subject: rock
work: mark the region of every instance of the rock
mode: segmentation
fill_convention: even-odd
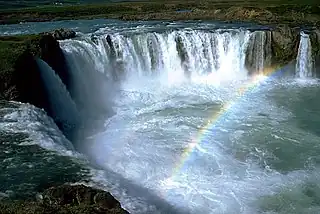
[[[110,48],[113,48],[112,40],[110,35],[107,35],[106,38],[106,40]]]
[[[128,214],[128,212],[121,208],[120,204],[110,193],[81,185],[72,186],[68,185],[63,185],[61,186],[53,187],[45,191],[41,195],[44,197],[36,201],[32,200],[12,200],[10,199],[0,200],[0,213],[25,214],[40,214],[47,213],[56,214],[60,213],[89,214]]]
[[[39,46],[39,51],[40,49],[38,56],[43,60],[48,63],[49,66],[53,68],[53,70],[57,73],[64,84],[66,85],[67,89],[70,89],[70,79],[66,60],[62,50],[57,39],[52,36],[49,35],[45,35],[41,37],[39,41],[37,41]]]
[[[44,35],[51,35],[54,39],[58,40],[62,40],[74,38],[76,37],[76,32],[72,30],[68,29],[60,28],[62,29],[58,29],[50,32],[45,32]]]
[[[97,36],[93,35],[91,35],[91,41],[95,43],[97,46],[98,44],[98,40]]]
[[[320,77],[320,29],[313,29],[310,33],[310,40],[312,48],[312,55],[314,62],[315,68],[315,72],[317,77]]]
[[[58,75],[69,91],[70,88],[68,67],[63,53],[56,38],[49,34],[43,34],[39,35],[9,36],[0,37],[0,64],[0,99],[20,101],[20,102],[33,104],[37,107],[45,110],[48,114],[50,116],[54,118],[54,113],[51,107],[48,96],[41,77],[41,73],[35,59],[37,57],[46,62]],[[63,129],[62,125],[55,121],[61,130],[66,134]],[[73,123],[71,127],[76,127]],[[64,36],[69,35],[66,32]]]
[[[110,193],[90,187],[82,185],[77,185],[73,186],[67,185],[61,185],[63,186],[54,187],[50,188],[43,193],[44,202],[53,205],[64,206],[68,205],[69,206],[89,206],[94,207],[94,209],[100,212],[104,211],[104,213],[112,212],[115,213],[129,213],[122,209],[120,204]]]
[[[300,38],[300,29],[295,28],[291,28],[287,25],[278,25],[275,29],[273,29],[271,33],[271,37],[272,43],[271,41],[272,60],[271,58],[272,62],[273,65],[280,64],[284,65],[289,63],[291,61],[296,59],[298,51]]]
[[[309,34],[312,47],[312,56],[315,58],[320,57],[320,29],[315,29],[311,31],[310,32]]]

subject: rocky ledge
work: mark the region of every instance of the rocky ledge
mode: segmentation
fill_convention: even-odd
[[[46,62],[55,71],[70,92],[70,84],[68,68],[64,54],[60,48],[58,40],[74,38],[77,34],[72,30],[61,29],[50,32],[34,35],[4,36],[0,37],[0,99],[20,101],[21,102],[27,102],[45,110],[51,117],[51,110],[48,104],[48,97],[45,92],[43,84],[40,77],[39,69],[35,60],[35,56]],[[271,26],[269,30],[264,31],[265,36],[264,55],[270,57],[270,66],[282,66],[292,62],[296,59],[299,46],[301,27],[291,27],[288,25],[280,25]],[[320,30],[314,27],[303,28],[303,30],[309,34],[312,47],[312,56],[315,62],[319,62],[320,52]],[[247,53],[246,61],[246,65],[250,72],[253,68],[255,57],[250,57],[250,53],[254,54],[255,46],[256,41],[252,41]],[[179,52],[183,53],[183,48],[177,39],[177,47]],[[251,38],[255,40],[259,38]]]
[[[34,214],[53,213],[57,214],[60,213],[89,214],[98,214],[102,213],[107,214],[128,214],[128,212],[121,208],[120,204],[110,193],[90,187],[82,185],[61,185],[63,186],[53,187],[46,190],[42,193],[37,195],[34,200],[26,201],[15,201],[3,199],[0,202],[0,213],[7,214]]]
[[[61,28],[50,32],[46,32],[39,34],[42,35],[48,35],[53,37],[54,39],[59,40],[71,39],[76,37],[76,32],[72,30],[68,29]]]
[[[68,70],[63,52],[60,48],[58,40],[74,38],[76,35],[73,31],[61,30],[35,35],[13,36],[6,36],[0,37],[0,99],[9,100],[13,100],[32,104],[40,108],[44,108],[50,117],[51,111],[48,98],[45,92],[43,82],[41,81],[39,68],[35,59],[37,57],[46,62],[59,76],[68,89],[69,83]],[[120,203],[108,193],[103,191],[81,185],[74,186],[64,185],[63,186],[53,187],[38,195],[38,200],[24,201],[11,201],[3,200],[0,204],[0,213],[17,213],[21,214],[26,213],[128,213],[120,207]],[[296,60],[301,28],[294,28],[287,25],[278,25],[265,32],[266,40],[269,44],[264,47],[270,47],[271,53],[271,61],[273,65],[284,65]],[[305,32],[309,33],[312,46],[312,54],[315,59],[319,58],[320,54],[320,31],[314,28],[310,28]],[[248,60],[246,64],[249,68],[252,61]]]
[[[74,38],[77,34],[73,31],[64,29],[60,29],[54,31],[40,34],[30,35],[6,36],[1,36],[0,39],[0,99],[19,101],[25,103],[29,103],[45,110],[49,116],[53,116],[53,111],[51,108],[45,88],[41,79],[39,68],[35,58],[39,58],[46,62],[51,67],[52,67],[59,76],[67,88],[69,84],[68,70],[65,58],[57,40]],[[62,124],[56,124],[61,128]]]

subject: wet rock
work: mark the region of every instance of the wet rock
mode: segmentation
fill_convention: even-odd
[[[312,56],[315,57],[315,58],[320,56],[320,29],[315,29],[309,32],[309,33],[312,49]]]
[[[106,40],[108,44],[110,47],[111,48],[113,48],[111,36],[109,35],[107,35],[106,38]]]
[[[296,28],[292,28],[287,25],[278,25],[276,28],[271,31],[271,37],[272,41],[271,45],[272,55],[272,63],[273,65],[277,64],[281,64],[283,65],[287,64],[291,61],[296,59],[298,51],[300,38],[300,29]]]
[[[44,33],[44,35],[51,35],[54,39],[58,40],[62,40],[74,38],[76,37],[76,32],[72,30],[68,29],[60,28],[62,29],[59,29],[49,32]]]
[[[121,208],[120,204],[110,193],[81,185],[69,186],[71,185],[61,185],[63,186],[52,187],[41,194],[38,194],[36,200],[12,200],[8,199],[4,200],[0,200],[0,213],[25,214],[40,214],[47,213],[56,214],[60,213],[89,214],[128,214],[128,212]]]
[[[44,109],[52,118],[54,113],[51,105],[43,82],[41,76],[41,72],[35,59],[39,58],[46,62],[56,73],[69,91],[70,87],[69,74],[66,60],[57,40],[54,36],[49,33],[42,34],[17,36],[6,36],[0,37],[0,64],[0,99],[9,100],[13,100],[32,104],[39,108]],[[64,37],[72,35],[72,33],[65,31]],[[62,125],[56,122],[60,129]],[[76,125],[72,123],[73,127]]]
[[[271,32],[269,31],[257,31],[252,35],[248,43],[247,49],[246,50],[245,65],[249,75],[258,74],[262,72],[263,72],[264,68],[266,68],[270,66],[271,60]]]
[[[317,78],[318,77],[320,77],[320,29],[313,29],[310,33],[310,40],[312,48],[312,55],[314,62],[315,70]]]
[[[95,43],[97,45],[98,44],[98,40],[97,36],[93,35],[91,35],[91,41]]]
[[[63,186],[53,187],[45,191],[42,195],[43,195],[44,203],[46,203],[62,206],[68,205],[75,206],[85,206],[92,207],[99,212],[103,211],[106,213],[110,212],[115,213],[129,213],[122,209],[120,204],[110,193],[90,187],[82,185],[71,186],[67,185],[61,185]]]

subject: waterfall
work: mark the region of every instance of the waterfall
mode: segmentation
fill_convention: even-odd
[[[311,46],[311,42],[308,34],[306,34],[303,32],[301,32],[300,35],[300,40],[297,58],[296,61],[296,76],[302,78],[312,77],[313,73],[312,74],[313,69],[312,54]]]
[[[254,32],[250,39],[250,41],[248,47],[246,51],[246,66],[249,70],[250,75],[251,74],[256,73],[262,73],[265,67],[269,66],[271,62],[271,32],[267,31],[258,31]]]
[[[246,51],[251,36],[255,34],[249,31],[236,29],[211,31],[182,29],[162,32],[132,33],[115,33],[108,35],[101,35],[97,36],[93,39],[88,36],[81,37],[71,41],[62,41],[61,46],[64,50],[67,56],[69,62],[74,73],[95,70],[102,74],[111,80],[120,80],[147,76],[152,77],[157,76],[164,77],[165,80],[170,81],[180,80],[197,77],[205,75],[214,74],[220,78],[235,79],[242,78],[247,76],[247,71],[245,65]],[[84,83],[89,75],[85,75],[81,81]],[[87,87],[85,84],[81,84],[82,87]]]
[[[67,132],[71,130],[78,122],[78,116],[79,116],[77,108],[68,91],[58,75],[55,72],[48,64],[37,57],[36,61],[38,66],[40,70],[40,74],[46,88],[46,91],[48,95],[50,103],[50,107],[53,114],[53,118],[57,124],[63,125],[62,129]]]
[[[72,97],[81,112],[81,116],[85,119],[89,117],[94,117],[98,118],[102,115],[112,114],[112,93],[116,87],[111,81],[107,80],[112,78],[107,71],[113,72],[108,69],[109,61],[107,50],[101,45],[96,45],[91,39],[83,38],[83,40],[73,40],[66,42],[62,42],[61,45],[65,55],[68,67],[70,77],[70,88],[69,90]]]

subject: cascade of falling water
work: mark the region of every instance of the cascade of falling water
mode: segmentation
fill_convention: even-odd
[[[246,53],[246,66],[249,70],[249,74],[261,74],[266,67],[270,65],[271,59],[271,39],[270,32],[268,31],[257,31],[251,36]]]
[[[312,77],[313,73],[313,66],[311,48],[311,42],[308,34],[301,32],[300,35],[300,40],[297,58],[296,61],[296,76],[300,78],[303,78]]]
[[[88,66],[81,67],[84,69],[95,69],[105,74],[110,78],[117,79],[126,78],[134,76],[150,76],[161,75],[166,77],[168,81],[212,74],[221,78],[235,79],[247,76],[247,71],[245,65],[246,50],[252,33],[245,30],[216,30],[212,32],[208,31],[194,30],[175,30],[177,31],[164,32],[160,33],[156,32],[150,32],[142,34],[114,34],[106,36],[101,36],[94,42],[87,38],[82,38],[77,40],[62,42],[62,46],[67,52],[78,56],[75,60],[87,62]]]

